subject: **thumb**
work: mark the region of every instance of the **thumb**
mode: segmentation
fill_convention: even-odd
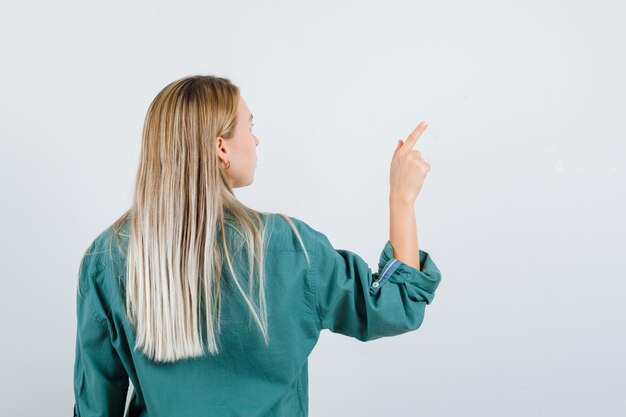
[[[394,155],[396,154],[398,150],[402,147],[403,143],[403,141],[402,140],[398,140],[397,146],[395,150],[394,151]]]

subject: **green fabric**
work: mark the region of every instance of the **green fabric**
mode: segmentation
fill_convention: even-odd
[[[91,244],[81,261],[77,291],[77,328],[74,373],[75,417],[113,416],[186,417],[240,416],[251,417],[308,416],[308,357],[318,340],[321,330],[325,329],[364,341],[401,334],[418,328],[423,321],[426,305],[431,303],[441,279],[440,271],[426,251],[419,250],[421,271],[394,258],[391,243],[387,240],[382,249],[376,272],[372,272],[366,261],[351,251],[334,248],[326,236],[299,219],[291,217],[301,235],[309,256],[309,264],[300,243],[287,222],[275,213],[264,218],[269,236],[265,264],[270,346],[265,345],[245,303],[235,287],[225,284],[223,288],[221,354],[166,364],[153,363],[133,348],[135,341],[134,332],[125,315],[123,284],[125,273],[124,249],[128,243],[124,238],[121,252],[117,248],[111,227],[103,231]],[[134,389],[128,409],[124,415],[130,378]],[[229,273],[225,266],[224,282],[228,283]],[[128,220],[123,231],[128,232]]]

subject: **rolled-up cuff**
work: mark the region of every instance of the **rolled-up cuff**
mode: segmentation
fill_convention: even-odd
[[[389,239],[385,244],[380,256],[378,265],[379,269],[379,275],[377,279],[371,283],[371,290],[375,291],[382,287],[386,282],[400,282],[408,280],[413,284],[425,291],[434,292],[438,286],[441,279],[441,274],[438,268],[427,251],[419,249],[420,265],[421,269],[419,270],[393,257],[393,248]]]

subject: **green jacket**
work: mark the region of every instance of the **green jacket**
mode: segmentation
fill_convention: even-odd
[[[322,329],[367,341],[401,334],[417,329],[423,322],[426,305],[431,303],[441,279],[440,271],[426,251],[419,250],[421,271],[394,258],[390,241],[384,244],[375,273],[359,255],[344,249],[335,249],[326,236],[299,219],[291,217],[301,235],[309,255],[308,264],[299,241],[286,221],[274,212],[263,219],[271,231],[266,254],[266,289],[270,345],[266,347],[258,330],[251,320],[247,306],[235,289],[223,285],[224,291],[233,293],[223,298],[222,311],[221,354],[167,364],[154,364],[133,348],[136,337],[125,315],[124,296],[116,280],[125,278],[125,259],[117,250],[111,226],[103,231],[89,246],[81,261],[77,293],[77,329],[74,373],[75,417],[111,416],[172,417],[292,417],[308,415],[308,357],[317,342]],[[129,378],[134,389],[125,415]]]

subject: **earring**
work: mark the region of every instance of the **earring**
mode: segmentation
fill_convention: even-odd
[[[227,160],[228,164],[225,168],[226,169],[228,169],[229,168],[231,164],[229,160],[228,162]]]

